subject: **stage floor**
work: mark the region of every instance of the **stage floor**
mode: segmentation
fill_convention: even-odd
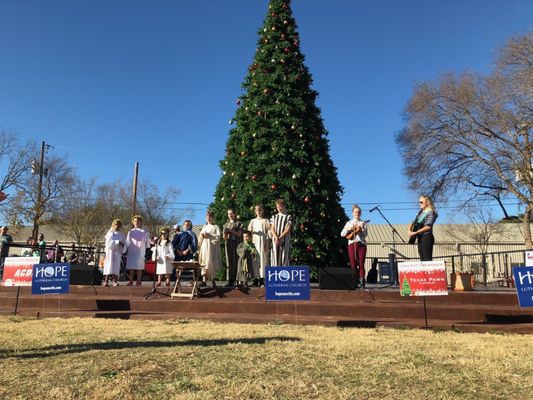
[[[214,289],[202,287],[200,298],[169,298],[173,287],[159,287],[157,292],[146,298],[151,293],[152,282],[144,282],[140,287],[128,287],[123,283],[117,287],[85,286],[70,285],[70,294],[58,295],[32,295],[30,287],[21,287],[17,297],[17,288],[0,286],[0,315],[19,315],[31,317],[83,317],[133,319],[206,319],[225,322],[312,324],[347,327],[363,327],[428,328],[472,332],[497,332],[533,333],[533,309],[519,309],[515,291],[511,289],[488,289],[465,292],[450,291],[447,296],[429,296],[424,299],[420,297],[400,297],[399,287],[386,287],[382,285],[369,285],[365,290],[321,290],[313,286],[310,301],[266,302],[264,288],[239,289],[225,288],[221,285]],[[189,286],[184,286],[184,291],[190,291]]]

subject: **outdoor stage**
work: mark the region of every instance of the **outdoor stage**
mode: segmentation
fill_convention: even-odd
[[[201,297],[190,300],[185,298],[172,298],[156,293],[145,300],[144,295],[149,294],[152,287],[152,282],[144,282],[142,287],[128,287],[123,284],[118,287],[110,287],[71,285],[69,294],[59,295],[31,295],[31,287],[21,287],[17,306],[17,287],[0,287],[0,315],[13,315],[16,307],[17,315],[32,317],[85,317],[131,319],[205,319],[224,322],[314,324],[348,327],[401,327],[422,328],[426,326],[423,297],[401,297],[398,288],[384,288],[374,284],[363,290],[323,290],[311,288],[311,301],[265,302],[264,288],[252,288],[245,290],[201,288]],[[464,292],[449,291],[448,296],[426,297],[427,326],[434,329],[454,329],[467,332],[490,332],[495,331],[521,333],[533,333],[533,309],[519,309],[515,290],[500,290]],[[172,287],[157,288],[163,293],[171,294]],[[191,290],[185,286],[184,291]]]

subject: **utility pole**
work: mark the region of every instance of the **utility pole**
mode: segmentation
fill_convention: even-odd
[[[39,177],[37,195],[36,212],[35,212],[33,228],[32,235],[35,241],[37,241],[39,230],[39,220],[41,215],[42,201],[42,185],[44,170],[44,154],[46,145],[44,141],[42,141],[40,157],[39,170]]]
[[[133,183],[132,203],[132,211],[133,209],[132,215],[136,215],[136,207],[137,193],[137,189],[138,173],[139,163],[135,162],[134,176]]]

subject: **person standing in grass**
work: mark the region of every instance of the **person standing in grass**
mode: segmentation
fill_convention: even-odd
[[[124,252],[124,248],[126,240],[124,233],[121,231],[122,227],[122,223],[120,219],[114,219],[111,226],[105,236],[105,249],[106,253],[104,261],[103,272],[105,279],[102,285],[108,288],[109,284],[109,278],[112,277],[113,286],[118,286],[118,276],[120,273],[122,255]],[[73,244],[73,252],[77,260],[77,253],[75,253],[75,244]]]
[[[220,245],[221,233],[219,227],[214,224],[214,214],[212,211],[208,210],[206,214],[206,224],[202,229],[199,236],[199,262],[202,268],[202,281],[201,286],[206,286],[207,279],[211,281],[211,287],[216,287],[215,281],[216,273],[221,269],[221,254]]]
[[[141,228],[142,224],[142,217],[139,215],[135,215],[132,219],[133,228],[128,232],[126,240],[127,258],[126,268],[129,273],[129,281],[127,286],[133,286],[134,273],[137,272],[137,280],[136,285],[141,287],[141,282],[142,274],[145,268],[145,260],[146,250],[150,248],[150,237],[148,231]]]

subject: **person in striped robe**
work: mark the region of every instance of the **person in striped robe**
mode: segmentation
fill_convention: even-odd
[[[272,237],[271,262],[271,266],[288,266],[290,261],[290,237],[292,226],[292,220],[290,215],[286,214],[286,202],[282,199],[278,199],[276,202],[277,214],[273,215],[270,221],[270,229]]]

